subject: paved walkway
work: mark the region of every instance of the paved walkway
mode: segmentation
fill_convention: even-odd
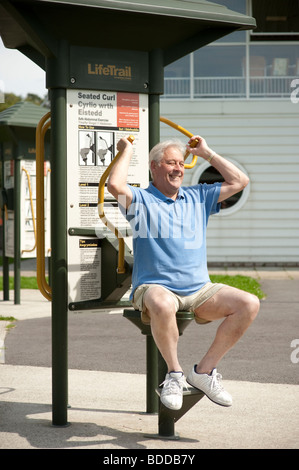
[[[5,350],[2,350],[2,363],[0,367],[0,449],[96,449],[118,451],[142,449],[148,451],[167,449],[190,454],[198,449],[299,449],[299,390],[298,383],[266,383],[237,380],[225,380],[225,387],[233,394],[234,402],[232,408],[222,408],[204,398],[175,424],[181,440],[173,441],[157,438],[158,425],[157,416],[145,413],[146,393],[146,378],[144,373],[133,373],[99,370],[69,369],[69,403],[68,418],[70,427],[52,427],[51,367],[11,364],[5,363]],[[51,314],[51,304],[43,298],[39,292],[23,290],[21,305],[14,305],[13,300],[0,302],[0,316],[14,316],[19,321],[49,318]],[[290,280],[298,279],[298,271],[289,269],[245,270],[227,269],[227,273],[251,275],[260,279]],[[286,341],[286,353],[290,356],[290,340],[299,335],[293,327]],[[275,337],[266,356],[267,361],[275,360]],[[271,311],[282,309],[278,297],[269,303]],[[299,364],[295,365],[288,360],[287,365],[299,375]],[[244,367],[243,357],[238,361],[239,367]],[[273,333],[279,335],[279,322]],[[3,322],[0,337],[4,342]],[[23,351],[31,346],[27,343]],[[220,271],[212,268],[211,273]],[[89,348],[87,337],[85,347]],[[45,348],[42,342],[39,350]],[[136,346],[139,338],[136,333]]]

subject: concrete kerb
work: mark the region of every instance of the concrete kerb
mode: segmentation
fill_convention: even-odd
[[[215,274],[224,274],[233,276],[236,275],[248,276],[258,280],[269,279],[277,279],[292,280],[299,279],[299,267],[293,267],[289,266],[279,267],[261,266],[247,267],[242,266],[238,267],[221,267],[223,268],[211,267],[209,270],[210,275]]]

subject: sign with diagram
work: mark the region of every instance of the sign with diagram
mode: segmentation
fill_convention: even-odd
[[[100,263],[101,239],[108,230],[98,216],[98,190],[101,177],[113,160],[117,153],[117,143],[121,137],[134,136],[133,153],[128,173],[128,183],[140,187],[147,187],[149,182],[148,165],[148,95],[128,92],[76,90],[67,90],[67,180],[68,228],[85,229],[94,229],[95,237],[77,236],[68,236],[68,260],[69,302],[76,302],[93,298],[99,298],[101,294],[101,276]],[[105,202],[104,207],[105,215],[111,223],[124,233],[129,229],[129,225],[119,210],[117,202],[105,188]]]
[[[20,199],[20,233],[20,246],[21,258],[36,258],[36,164],[35,160],[21,160]],[[50,163],[45,161],[44,168],[44,181],[45,207],[44,211],[45,217],[45,257],[51,256],[50,231]],[[11,205],[5,214],[6,220],[4,225],[5,227],[5,255],[14,258],[14,228],[15,212]],[[4,184],[7,191],[14,189],[14,169],[15,165],[13,160],[4,161]]]

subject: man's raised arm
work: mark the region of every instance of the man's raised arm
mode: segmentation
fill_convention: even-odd
[[[122,206],[128,208],[132,201],[132,193],[128,187],[127,182],[128,170],[133,151],[131,142],[126,138],[121,138],[117,144],[117,149],[121,154],[118,159],[114,166],[112,167],[107,184],[107,188],[110,193],[115,197]]]
[[[203,138],[199,136],[194,136],[189,140],[189,145],[194,139],[198,139],[198,144],[193,148],[188,146],[188,151],[191,153],[199,156],[210,162],[213,167],[217,169],[224,179],[222,184],[218,202],[220,202],[239,192],[245,188],[249,182],[249,177],[232,163],[211,150]]]

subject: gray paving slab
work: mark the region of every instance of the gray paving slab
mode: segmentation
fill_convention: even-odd
[[[153,449],[191,450],[204,449],[297,449],[299,440],[298,416],[299,386],[284,384],[267,384],[233,381],[226,381],[226,387],[234,396],[234,405],[230,408],[224,408],[216,405],[204,398],[176,423],[176,430],[180,436],[178,442],[154,438],[157,433],[157,415],[145,414],[145,376],[141,374],[114,373],[99,371],[69,370],[69,400],[71,407],[68,412],[69,427],[56,428],[51,425],[51,368],[1,365],[1,404],[0,449]]]

